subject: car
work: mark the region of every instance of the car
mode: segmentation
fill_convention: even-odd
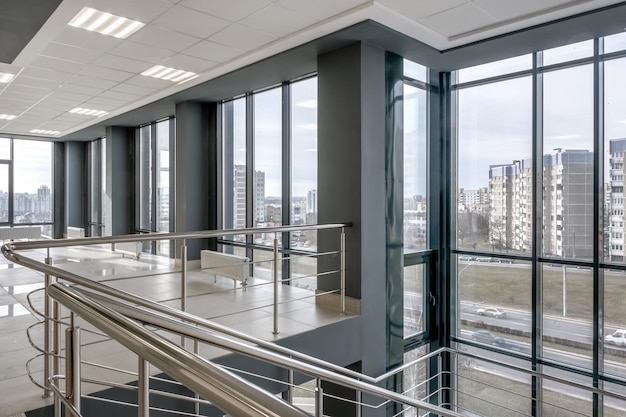
[[[506,312],[498,308],[494,307],[484,307],[486,308],[481,308],[477,309],[476,314],[484,316],[488,316],[496,318],[502,318],[506,317]]]
[[[462,255],[458,257],[459,262],[460,261],[473,261],[474,259],[474,257],[467,255]]]
[[[502,346],[506,344],[506,340],[504,338],[497,336],[490,332],[485,330],[479,330],[472,332],[471,336],[472,340],[482,343],[492,345],[498,346]]]
[[[605,337],[605,343],[610,344],[612,344],[618,346],[626,346],[626,330],[620,329],[621,330],[616,330],[614,333],[610,334]]]

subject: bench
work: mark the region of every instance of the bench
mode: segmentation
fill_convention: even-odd
[[[0,240],[5,241],[5,240],[26,239],[41,239],[41,226],[26,226],[22,227],[0,227]]]
[[[238,280],[242,282],[242,286],[245,290],[249,276],[250,263],[249,258],[242,256],[224,253],[208,250],[201,250],[201,270],[207,270],[204,272],[212,273],[214,276],[214,282],[216,282],[218,275],[233,279],[235,288]]]
[[[121,242],[111,243],[113,252],[121,253],[124,258],[126,254],[127,255],[139,260],[140,256],[142,252],[142,242],[137,241],[135,242]]]

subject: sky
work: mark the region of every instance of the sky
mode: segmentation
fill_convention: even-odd
[[[458,104],[459,118],[458,122],[459,188],[474,189],[488,186],[488,165],[511,164],[513,160],[530,159],[532,152],[532,80],[530,76],[467,88],[458,89]],[[544,154],[553,153],[555,148],[593,150],[594,121],[593,69],[591,63],[580,66],[543,73],[543,142]],[[606,61],[604,100],[605,122],[605,172],[608,172],[608,139],[626,138],[626,75],[626,59]],[[589,55],[588,42],[562,48],[551,54],[547,54],[550,62],[558,62],[568,58],[578,58]],[[515,62],[508,60],[501,67],[516,70],[524,69],[523,58]],[[480,72],[472,69],[465,80],[480,78]],[[497,73],[499,64],[494,64]]]

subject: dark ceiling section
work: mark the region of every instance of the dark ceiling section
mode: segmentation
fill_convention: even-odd
[[[0,12],[0,62],[10,65],[46,21],[58,6],[62,0],[3,0],[0,4],[2,9]]]

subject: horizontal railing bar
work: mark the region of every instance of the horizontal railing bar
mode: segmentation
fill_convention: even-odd
[[[292,416],[304,417],[306,414],[287,403],[264,391],[260,391],[249,382],[199,357],[143,328],[129,319],[88,299],[68,287],[55,283],[48,287],[48,294],[87,321],[109,334],[123,345],[174,378],[182,382],[192,390],[206,398],[220,409],[234,415],[287,417]]]
[[[203,342],[209,343],[222,348],[286,368],[288,368],[350,388],[411,406],[418,409],[429,410],[446,417],[462,417],[459,413],[449,413],[441,408],[365,382],[332,372],[326,368],[316,366],[269,351],[234,340],[187,323],[181,322],[173,318],[137,307],[127,305],[115,300],[105,300],[106,303],[120,313],[150,325],[157,326]],[[72,290],[97,299],[103,300],[95,294],[78,290]]]
[[[409,362],[405,364],[399,366],[373,379],[376,384],[386,379],[393,376],[402,371],[413,366],[418,363],[425,361],[431,358],[439,355],[444,352],[449,349],[444,347],[436,350]]]
[[[41,240],[22,242],[13,242],[7,243],[3,246],[10,246],[12,250],[38,249],[88,245],[142,241],[183,239],[206,238],[216,238],[224,236],[229,236],[246,234],[280,233],[305,230],[316,230],[339,229],[345,227],[351,227],[351,223],[335,223],[337,224],[281,226],[262,228],[231,229],[223,230],[210,230],[191,232],[181,232],[159,233],[119,235],[103,237],[95,237],[68,239]]]

